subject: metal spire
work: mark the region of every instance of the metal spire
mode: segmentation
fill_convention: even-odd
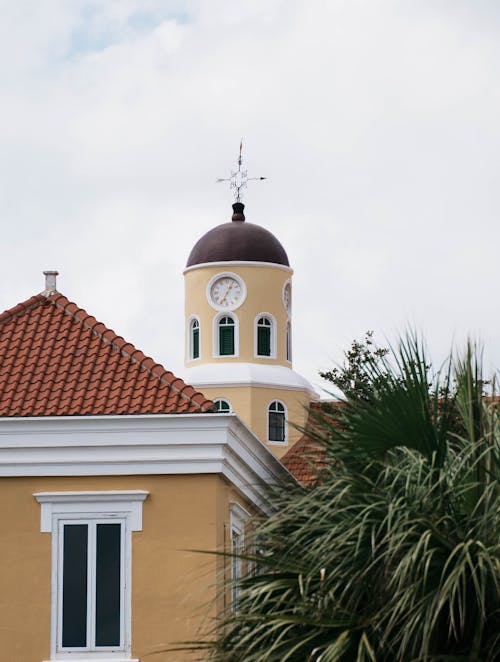
[[[243,143],[241,139],[239,151],[239,156],[237,162],[239,168],[235,171],[231,171],[231,176],[228,178],[217,178],[216,183],[228,181],[230,184],[230,190],[235,190],[235,202],[241,202],[241,189],[247,186],[248,181],[261,181],[267,179],[266,177],[248,177],[247,170],[241,170],[242,162],[242,151]]]

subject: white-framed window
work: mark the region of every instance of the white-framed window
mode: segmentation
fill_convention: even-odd
[[[148,495],[146,491],[107,491],[103,492],[50,492],[33,494],[41,506],[41,532],[52,533],[51,628],[51,660],[73,660],[77,662],[108,660],[115,662],[131,662],[131,579],[132,531],[142,531],[142,504]]]
[[[281,401],[275,400],[269,404],[267,415],[268,425],[268,441],[274,443],[287,443],[286,407]]]
[[[239,504],[234,502],[230,504],[230,540],[231,562],[231,607],[233,611],[237,611],[239,597],[241,589],[237,582],[244,576],[245,570],[245,565],[242,558],[238,556],[244,553],[245,549],[245,527],[251,515]]]
[[[291,328],[291,324],[289,320],[286,323],[285,348],[286,346],[286,360],[290,362],[292,361],[292,351]]]
[[[237,357],[239,354],[239,324],[238,317],[233,313],[221,313],[214,317],[214,344],[213,351],[215,357]]]
[[[254,354],[256,358],[276,358],[276,323],[274,317],[269,313],[260,313],[255,317],[254,342]]]
[[[188,342],[189,352],[189,359],[194,360],[200,358],[201,336],[200,320],[196,317],[192,317],[189,321],[189,338]]]
[[[216,408],[217,412],[222,413],[231,413],[232,409],[231,405],[229,401],[223,398],[217,398],[213,401]]]

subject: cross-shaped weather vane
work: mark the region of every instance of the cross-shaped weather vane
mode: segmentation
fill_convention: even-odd
[[[242,149],[243,143],[241,139],[238,160],[238,169],[235,171],[231,171],[231,176],[228,178],[218,178],[215,183],[224,182],[230,182],[230,190],[235,190],[235,202],[241,202],[241,189],[247,186],[248,181],[261,181],[267,179],[266,177],[248,177],[247,170],[241,170],[242,162]]]

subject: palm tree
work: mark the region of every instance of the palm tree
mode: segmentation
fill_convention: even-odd
[[[484,398],[479,353],[469,346],[462,360],[450,360],[446,368],[432,374],[421,342],[409,334],[394,351],[365,362],[363,369],[372,390],[363,389],[361,398],[351,391],[342,404],[318,413],[313,435],[324,448],[325,462],[313,486],[288,485],[275,488],[276,515],[254,523],[252,545],[243,557],[254,570],[238,581],[238,600],[218,624],[213,641],[201,644],[206,659],[228,662],[288,662],[462,660],[493,662],[500,660],[500,432],[496,397]]]

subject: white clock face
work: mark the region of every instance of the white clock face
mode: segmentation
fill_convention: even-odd
[[[243,301],[246,294],[245,287],[242,281],[234,276],[222,274],[211,281],[209,285],[209,300],[212,306],[219,310],[232,310],[239,306]]]
[[[291,285],[288,281],[285,286],[283,290],[283,303],[286,311],[290,316],[291,310]]]

